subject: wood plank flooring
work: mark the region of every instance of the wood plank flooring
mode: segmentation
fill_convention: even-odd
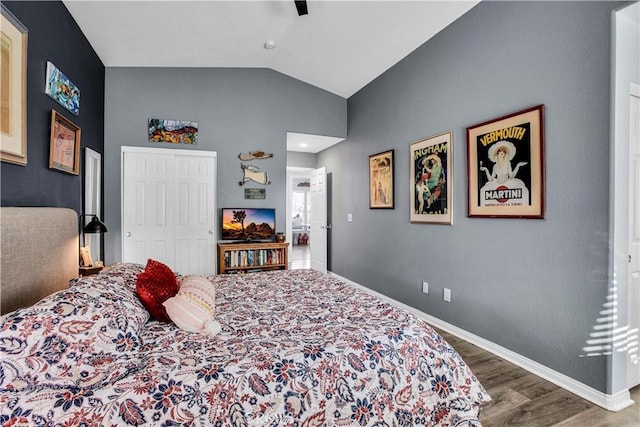
[[[484,427],[514,426],[541,427],[553,426],[562,427],[640,427],[640,385],[631,391],[631,397],[636,403],[630,407],[618,412],[610,412],[555,385],[533,374],[470,343],[438,329],[440,334],[456,349],[491,396],[493,400],[481,410],[480,419]]]

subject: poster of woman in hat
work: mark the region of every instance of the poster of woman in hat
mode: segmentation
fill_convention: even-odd
[[[525,166],[529,163],[525,161],[518,162],[514,170],[511,163],[516,153],[515,145],[508,141],[502,140],[492,144],[488,151],[488,157],[494,164],[491,174],[487,167],[483,166],[483,162],[481,159],[479,171],[486,173],[487,182],[480,188],[480,201],[482,206],[485,206],[500,203],[491,197],[494,192],[500,188],[511,189],[519,189],[518,192],[510,192],[514,197],[513,202],[526,203],[530,203],[528,185],[522,180],[515,177],[521,167]]]
[[[469,216],[538,218],[542,218],[544,205],[543,192],[544,181],[543,166],[543,106],[541,105],[502,118],[467,128],[469,185]]]

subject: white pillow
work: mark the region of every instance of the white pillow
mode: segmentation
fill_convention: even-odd
[[[221,328],[220,324],[215,320],[215,289],[213,284],[203,276],[187,276],[182,279],[178,293],[173,297],[166,300],[163,304],[170,319],[181,329],[191,332],[195,332],[213,336],[220,332]]]

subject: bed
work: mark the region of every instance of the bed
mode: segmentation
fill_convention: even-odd
[[[35,304],[8,313],[0,319],[0,425],[54,425],[327,426],[479,426],[478,412],[489,396],[456,351],[429,326],[411,314],[335,278],[308,269],[206,277],[215,291],[215,319],[222,329],[213,336],[189,332],[173,324],[152,319],[136,293],[136,280],[146,267],[138,264],[117,264],[95,276],[71,279],[70,284]]]

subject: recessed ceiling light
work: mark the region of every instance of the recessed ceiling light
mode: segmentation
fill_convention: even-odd
[[[306,147],[309,145],[306,143],[300,143],[299,146],[302,147]]]
[[[268,50],[270,50],[275,49],[277,45],[276,41],[272,40],[267,40],[264,44],[264,48]]]

